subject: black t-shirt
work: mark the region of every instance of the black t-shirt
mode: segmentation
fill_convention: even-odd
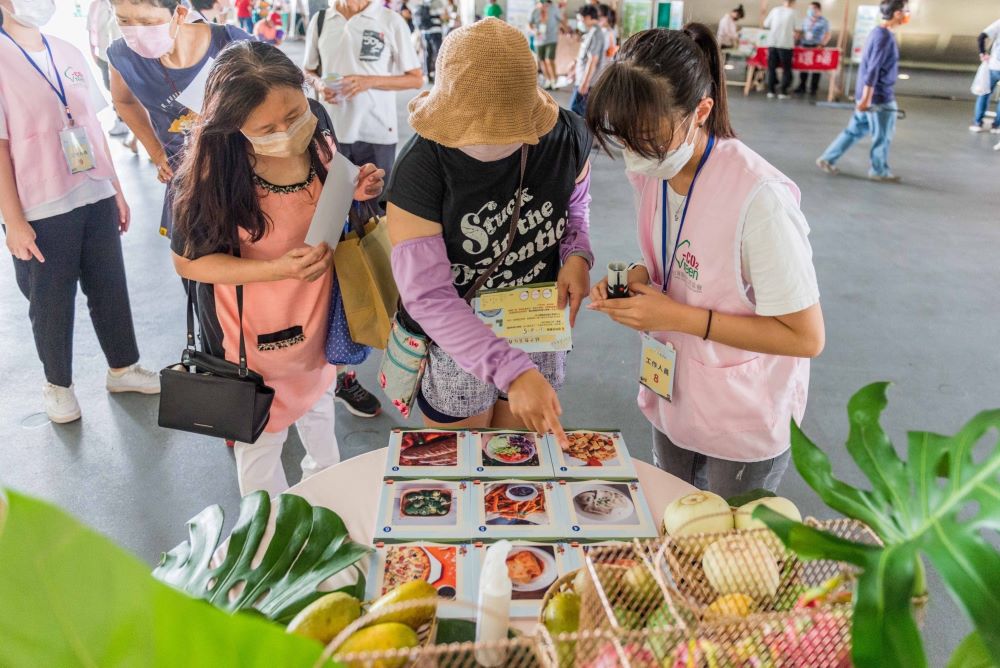
[[[520,151],[498,162],[481,162],[456,149],[452,149],[415,135],[405,146],[397,159],[388,188],[388,202],[414,215],[441,224],[456,288],[462,297],[472,287],[481,273],[490,267],[504,252],[514,208],[520,169]],[[524,195],[518,231],[506,260],[486,283],[486,289],[556,281],[560,267],[559,246],[568,222],[568,203],[578,177],[590,156],[592,138],[582,119],[571,111],[561,110],[555,127],[534,146],[529,146],[524,182]]]

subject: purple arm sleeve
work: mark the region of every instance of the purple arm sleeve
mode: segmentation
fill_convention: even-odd
[[[526,353],[510,346],[508,342],[496,336],[476,315],[456,290],[452,281],[451,265],[442,236],[413,238],[396,245],[392,252],[392,269],[406,311],[438,346],[454,359],[463,370],[507,393],[513,381],[523,373],[536,367]]]
[[[560,245],[560,260],[564,264],[571,255],[578,255],[583,257],[592,269],[594,262],[594,257],[589,236],[589,218],[591,198],[590,192],[591,170],[589,167],[587,174],[583,180],[577,183],[571,194],[568,204],[568,223]]]

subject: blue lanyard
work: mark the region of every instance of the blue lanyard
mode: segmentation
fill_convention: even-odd
[[[45,81],[61,102],[67,116],[70,126],[76,125],[69,107],[67,98],[62,80],[55,62],[48,42],[44,35],[42,37],[43,44],[45,45],[59,88],[55,87],[50,79],[30,56],[23,47],[10,36],[2,26],[0,26],[0,32],[9,39],[19,49],[26,59]]]
[[[667,293],[679,244],[689,205],[693,195],[696,182],[699,175],[707,161],[715,145],[715,137],[713,133],[709,137],[706,149],[698,165],[685,201],[669,265],[667,264],[668,218],[668,196],[667,192],[668,184],[667,179],[663,182],[661,211],[662,215],[662,244],[661,251],[662,265],[664,273],[663,292]]]

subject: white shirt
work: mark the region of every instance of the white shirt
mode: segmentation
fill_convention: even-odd
[[[93,0],[88,12],[87,24],[90,46],[94,49],[101,60],[107,62],[107,48],[113,41],[121,36],[115,16],[109,0]]]
[[[812,250],[808,240],[809,225],[788,188],[779,183],[768,183],[760,188],[748,205],[744,222],[741,245],[741,261],[743,281],[748,299],[755,304],[756,315],[773,317],[799,312],[819,302],[819,289],[812,258]],[[668,236],[668,261],[675,245],[677,231],[686,198],[668,186],[669,225]],[[654,219],[658,230],[653,234],[654,254],[658,265],[662,254],[662,235],[659,231],[662,199],[658,197]],[[691,218],[685,221],[685,226],[692,224]]]
[[[767,46],[775,48],[793,49],[795,40],[795,30],[797,23],[796,15],[794,9],[782,6],[771,10],[764,22],[764,28],[768,29]]]
[[[720,19],[717,32],[717,38],[722,47],[731,47],[737,45],[739,38],[739,30],[738,25],[729,11]]]
[[[421,67],[405,20],[397,13],[383,7],[376,0],[372,0],[362,12],[347,19],[332,6],[327,10],[322,32],[317,38],[319,12],[310,21],[306,37],[304,68],[312,71],[322,66],[320,77],[358,75],[397,76]],[[332,118],[337,140],[342,143],[365,142],[375,144],[395,144],[398,140],[398,124],[395,92],[370,89],[338,104],[323,104]]]
[[[983,30],[983,31],[992,42],[990,57],[988,64],[989,70],[1000,71],[1000,20],[998,20]]]

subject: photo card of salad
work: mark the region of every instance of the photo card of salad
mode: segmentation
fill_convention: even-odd
[[[483,430],[471,432],[473,478],[498,478],[553,479],[553,469],[546,437],[532,432],[504,430]]]
[[[537,619],[547,590],[557,579],[583,565],[582,552],[578,549],[571,549],[567,543],[545,543],[517,540],[512,540],[512,549],[506,560],[509,576],[512,582],[511,613],[512,618],[524,618]],[[478,542],[469,546],[475,566],[475,585],[478,592],[478,581],[489,544]]]
[[[456,542],[469,539],[471,532],[469,521],[469,505],[471,496],[468,482],[430,479],[415,480],[384,480],[374,535],[375,542],[394,542],[424,540],[438,540],[446,542]]]
[[[572,480],[557,483],[557,490],[567,511],[570,536],[580,540],[607,540],[619,538],[656,538],[658,531],[638,481]]]
[[[562,504],[562,497],[556,493],[554,482],[507,479],[503,480],[473,480],[472,515],[474,526],[474,538],[483,539],[517,538],[547,540],[559,539],[566,532],[567,516]]]
[[[556,479],[582,479],[599,478],[607,480],[634,480],[638,476],[621,433],[617,431],[575,430],[567,430],[568,446],[561,448],[553,436],[547,436]]]
[[[396,479],[414,479],[425,478],[448,479],[469,478],[471,462],[469,440],[472,436],[465,431],[429,429],[417,430],[394,429],[390,436],[385,477]]]
[[[423,580],[432,585],[437,591],[439,599],[438,614],[443,617],[468,617],[476,602],[477,594],[477,578],[473,556],[467,544],[448,544],[428,542],[414,542],[398,544],[377,544],[368,566],[366,599],[373,600],[410,581]]]

